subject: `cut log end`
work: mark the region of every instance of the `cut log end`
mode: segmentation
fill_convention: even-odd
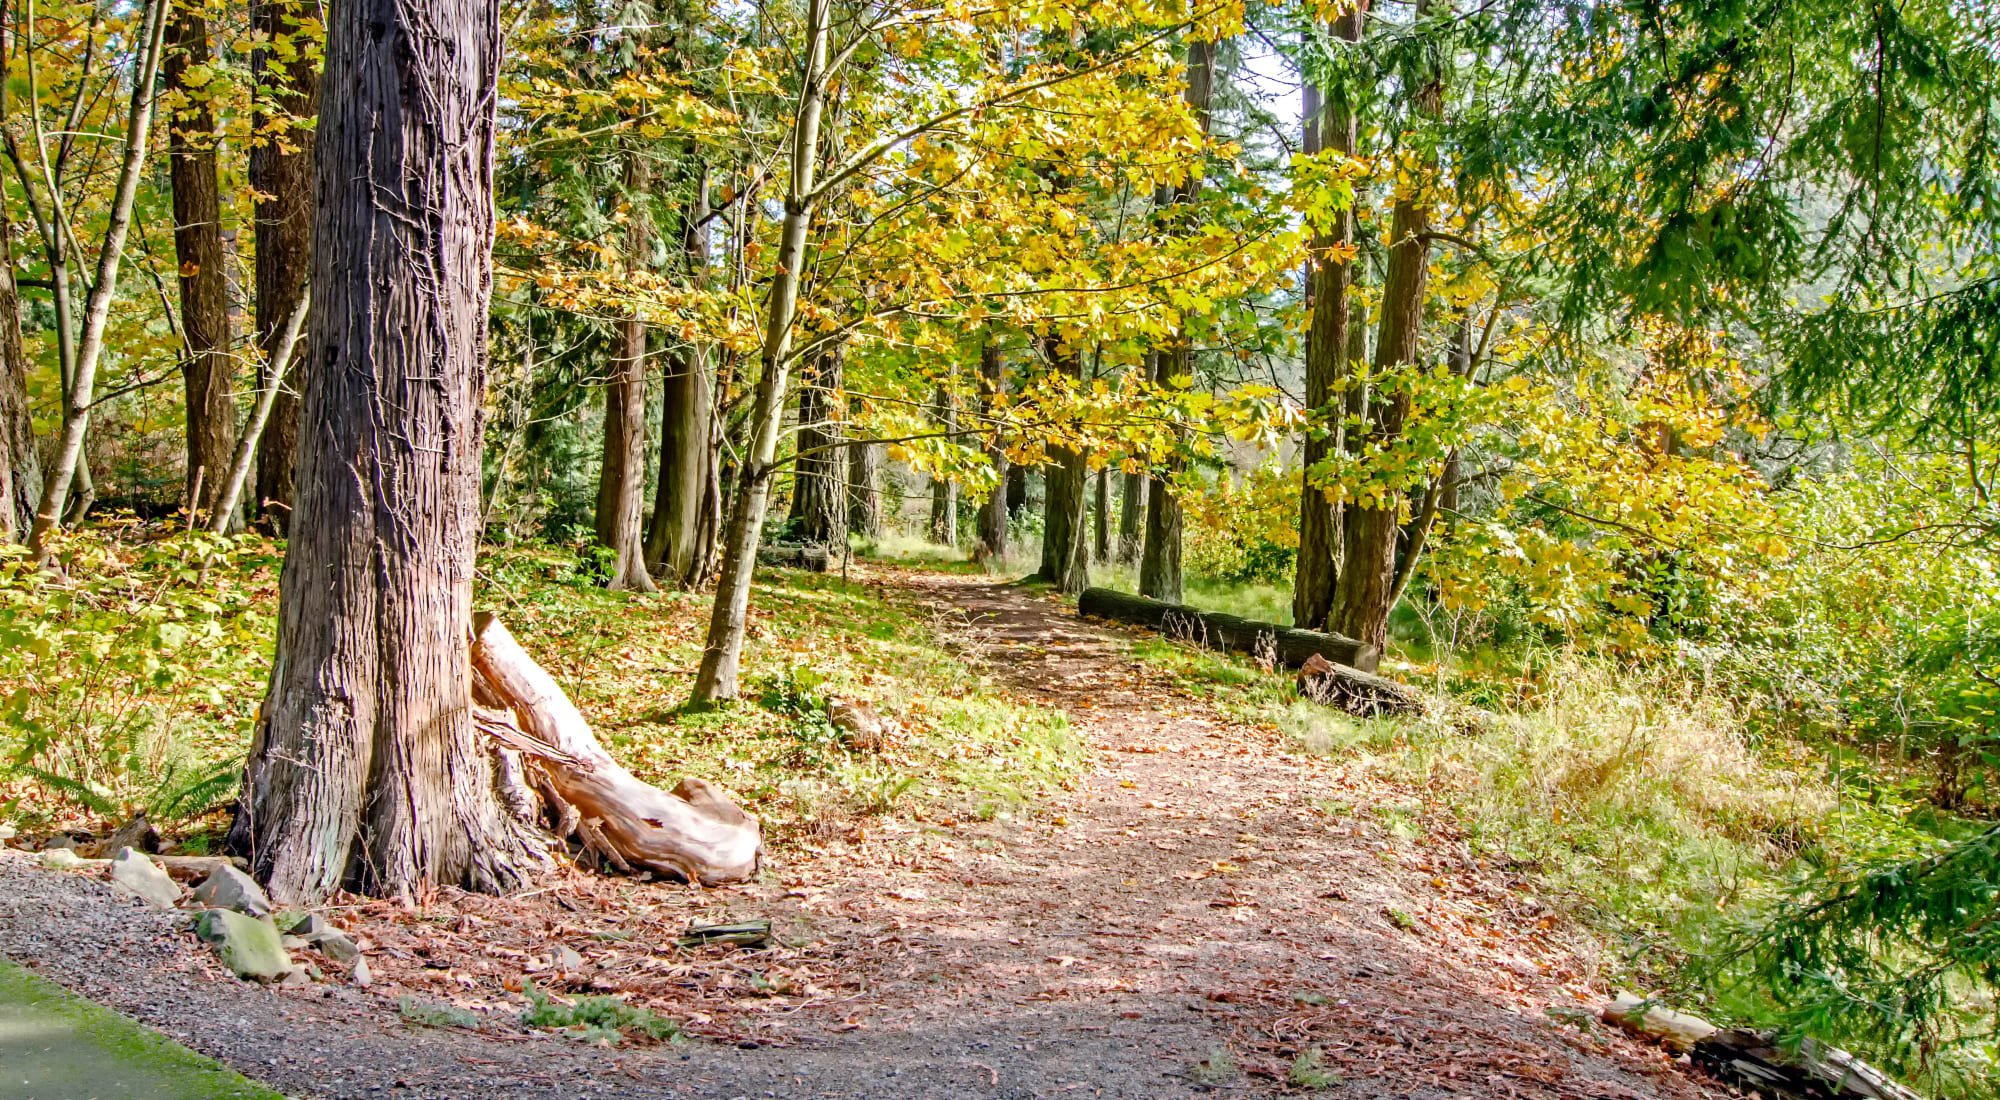
[[[1315,703],[1333,707],[1360,717],[1374,717],[1421,714],[1424,710],[1423,696],[1413,688],[1374,674],[1335,664],[1316,654],[1306,660],[1298,675],[1297,686],[1301,696]]]

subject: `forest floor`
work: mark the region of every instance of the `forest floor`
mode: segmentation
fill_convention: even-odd
[[[131,906],[91,877],[40,870],[25,853],[0,854],[0,952],[291,1095],[339,1097],[1104,1097],[1159,1098],[1287,1092],[1329,1097],[1687,1098],[1734,1095],[1591,1019],[1609,991],[1591,986],[1566,917],[1535,898],[1527,882],[1474,856],[1445,819],[1403,830],[1371,807],[1412,805],[1412,794],[1355,763],[1294,752],[1274,729],[1246,726],[1130,651],[1138,634],[1080,620],[1058,599],[986,578],[871,566],[884,598],[938,623],[938,640],[1018,695],[1065,710],[1091,758],[1066,792],[993,820],[870,818],[787,854],[749,887],[707,890],[573,873],[522,899],[486,899],[448,891],[412,910],[358,901],[333,915],[364,940],[375,979],[364,990],[328,963],[323,984],[268,990],[227,978],[170,914]],[[610,1048],[530,1032],[518,1024],[523,978],[559,994],[679,995],[688,1041]],[[674,937],[694,920],[771,918],[781,943],[765,951],[679,950]]]

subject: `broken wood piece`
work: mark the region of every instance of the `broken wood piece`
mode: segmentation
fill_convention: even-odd
[[[479,690],[511,711],[512,722],[485,720],[479,724],[491,736],[534,760],[560,802],[551,808],[610,863],[647,869],[701,883],[740,882],[755,876],[761,857],[760,824],[718,789],[695,777],[684,778],[672,792],[665,792],[633,776],[600,746],[585,719],[553,679],[526,652],[494,615],[477,614],[471,658]]]
[[[1850,1053],[1808,1038],[1791,1052],[1775,1042],[1774,1033],[1737,1028],[1721,1029],[1703,1019],[1657,1005],[1634,993],[1623,992],[1601,1011],[1604,1021],[1643,1037],[1659,1040],[1726,1081],[1778,1100],[1920,1100],[1918,1095]]]
[[[715,944],[728,944],[747,949],[769,946],[773,940],[772,925],[769,920],[754,920],[741,922],[706,925],[691,925],[678,941],[683,949]]]
[[[1360,717],[1418,714],[1424,711],[1424,697],[1414,688],[1364,671],[1335,664],[1315,653],[1308,658],[1298,674],[1297,683],[1299,694],[1310,701],[1339,709]]]
[[[1289,628],[1218,612],[1206,612],[1184,605],[1167,603],[1105,588],[1089,588],[1079,597],[1078,614],[1157,629],[1170,638],[1198,646],[1249,653],[1272,664],[1292,668],[1301,667],[1314,654],[1333,662],[1373,673],[1381,657],[1378,648],[1337,634]]]
[[[833,559],[828,548],[817,546],[773,546],[761,549],[758,554],[759,564],[803,569],[808,572],[819,573],[827,572]]]

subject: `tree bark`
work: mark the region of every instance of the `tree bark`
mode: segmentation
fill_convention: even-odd
[[[506,812],[486,740],[473,724],[470,651],[491,270],[494,122],[501,37],[496,0],[358,0],[334,6],[327,32],[327,99],[316,133],[317,188],[310,329],[296,472],[296,511],[281,576],[278,648],[232,834],[279,905],[309,904],[342,887],[385,895],[416,895],[445,884],[495,892],[518,888],[545,865],[543,838]]]
[[[799,104],[791,130],[790,177],[774,271],[767,298],[767,318],[757,385],[749,424],[750,442],[740,467],[715,600],[692,700],[702,706],[736,696],[754,566],[776,464],[776,450],[783,417],[800,280],[805,261],[806,239],[815,212],[814,196],[820,125],[825,102],[832,0],[808,0],[806,37]]]
[[[1394,202],[1374,367],[1380,375],[1418,362],[1428,278],[1430,211],[1422,190],[1436,170],[1435,152],[1419,154],[1410,174],[1416,182],[1406,184]],[[1388,508],[1349,508],[1345,521],[1343,565],[1329,621],[1334,629],[1379,647],[1385,646],[1388,623],[1396,598],[1397,552],[1400,530],[1398,506],[1391,500]],[[1366,419],[1370,446],[1392,445],[1400,436],[1411,407],[1406,391],[1371,398]],[[1441,105],[1443,77],[1432,71],[1412,90],[1413,114],[1421,118],[1435,117]],[[1422,20],[1435,0],[1420,0],[1416,17]]]
[[[655,591],[645,564],[643,523],[648,325],[637,309],[618,323],[618,350],[612,362],[606,397],[602,456],[594,522],[598,543],[614,553],[606,587],[614,591]],[[626,153],[626,196],[628,207],[624,261],[628,275],[642,271],[651,248],[651,226],[646,211],[649,175],[645,161],[635,149]]]
[[[1304,629],[1323,627],[1332,606],[1343,547],[1342,510],[1315,481],[1315,470],[1344,445],[1345,401],[1336,399],[1338,383],[1348,375],[1353,271],[1351,264],[1331,260],[1332,250],[1353,246],[1357,234],[1352,210],[1337,213],[1333,232],[1316,237],[1308,264],[1310,324],[1306,350],[1305,402],[1311,418],[1305,434],[1302,458],[1303,473],[1298,553],[1293,596],[1293,622]],[[1357,114],[1345,92],[1339,90],[1322,106],[1320,89],[1309,83],[1304,87],[1304,150],[1309,156],[1328,148],[1352,156],[1357,142]],[[1334,21],[1330,29],[1336,41],[1359,43],[1365,26],[1368,0],[1359,0],[1355,8]]]
[[[13,542],[24,536],[32,524],[35,506],[43,491],[39,456],[34,437],[28,386],[30,367],[23,341],[20,308],[15,282],[10,230],[3,203],[0,203],[0,541]],[[5,125],[5,106],[0,106],[0,127]]]
[[[258,343],[266,366],[276,361],[285,324],[306,292],[311,262],[312,191],[313,170],[311,122],[318,114],[320,73],[307,52],[301,23],[306,11],[297,0],[256,0],[251,17],[264,38],[251,57],[253,80],[262,92],[256,101],[271,108],[253,113],[253,125],[259,137],[250,147],[248,176],[255,198],[255,311]],[[258,441],[253,510],[276,529],[284,528],[293,493],[293,462],[298,439],[298,388],[292,385],[277,388],[267,424]]]
[[[1054,463],[1044,466],[1045,506],[1044,543],[1038,577],[1056,586],[1064,594],[1076,595],[1089,587],[1087,513],[1087,469],[1084,453],[1068,446],[1050,446],[1048,450]],[[1081,361],[1074,348],[1067,348],[1057,336],[1044,338],[1044,352],[1053,369],[1075,378],[1080,375]]]
[[[952,548],[957,547],[958,513],[958,487],[956,482],[947,477],[932,479],[932,494],[928,533],[932,542]],[[940,430],[948,436],[955,435],[957,428],[956,406],[954,396],[946,384],[940,382],[935,389],[932,406],[934,418]]]
[[[1143,543],[1143,524],[1145,512],[1145,488],[1148,481],[1142,472],[1134,470],[1122,474],[1117,560],[1123,563],[1135,563],[1140,559]]]
[[[1009,523],[1009,486],[1011,479],[1010,461],[1000,435],[996,431],[986,451],[993,465],[996,478],[994,489],[980,508],[977,518],[977,536],[979,543],[979,556],[983,559],[1000,559],[1006,555]],[[997,400],[1006,393],[1005,363],[998,344],[989,331],[981,343],[979,378],[982,414],[990,421],[994,415]]]
[[[844,545],[847,532],[846,487],[844,481],[847,463],[843,450],[841,395],[844,354],[836,344],[813,355],[802,373],[799,386],[797,448],[789,526],[797,539],[818,546]]]
[[[1029,480],[1031,471],[1027,466],[1019,464],[1011,464],[1006,474],[1006,505],[1009,522],[1018,522],[1024,514],[1029,502]]]
[[[242,491],[247,480],[257,445],[267,424],[278,394],[286,385],[310,299],[301,297],[282,332],[283,338],[274,360],[267,367],[265,384],[260,390],[250,416],[240,434],[233,459],[210,521],[213,534],[227,534],[237,518]]]
[[[213,514],[233,458],[236,423],[228,295],[222,239],[215,123],[206,87],[189,84],[189,72],[206,73],[211,55],[207,24],[200,11],[176,4],[170,23],[164,68],[165,86],[180,102],[169,128],[169,165],[183,345],[181,366],[184,382],[186,433],[185,496],[190,513]]]
[[[1356,640],[1324,632],[1304,631],[1217,612],[1207,612],[1181,604],[1166,602],[1104,588],[1089,588],[1079,598],[1079,614],[1161,630],[1177,640],[1219,649],[1262,655],[1278,666],[1301,667],[1314,655],[1347,666],[1371,672],[1378,665],[1379,651]]]
[[[884,511],[880,471],[883,446],[875,443],[858,443],[849,447],[849,520],[851,529],[867,538],[879,539],[884,532]]]
[[[1094,544],[1095,560],[1100,563],[1110,562],[1109,489],[1109,467],[1101,467],[1097,472],[1095,480],[1095,497],[1093,506]]]
[[[714,409],[707,346],[690,340],[668,357],[662,384],[662,428],[655,505],[644,552],[649,567],[674,586],[694,588],[705,581],[713,548],[713,527],[704,523],[704,510],[714,469]],[[705,285],[710,259],[710,239],[706,224],[709,214],[709,177],[706,165],[698,167],[694,194],[682,212],[681,243],[693,285]]]

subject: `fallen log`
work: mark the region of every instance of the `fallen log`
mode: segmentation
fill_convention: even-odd
[[[1740,1028],[1721,1029],[1696,1016],[1668,1010],[1627,991],[1602,1010],[1603,1020],[1640,1036],[1659,1040],[1725,1081],[1750,1089],[1762,1096],[1795,1100],[1920,1100],[1919,1096],[1851,1053],[1805,1038],[1796,1049],[1788,1051],[1774,1041],[1774,1033]]]
[[[472,661],[480,701],[505,710],[480,714],[480,728],[493,738],[497,750],[534,763],[534,780],[509,764],[500,769],[509,804],[525,796],[519,785],[534,789],[548,805],[560,836],[578,835],[608,863],[626,870],[645,869],[707,884],[744,881],[755,875],[762,855],[759,821],[732,802],[723,791],[695,777],[686,777],[669,793],[635,778],[600,746],[585,719],[554,681],[491,614],[476,615]]]
[[[758,564],[802,569],[808,572],[823,573],[828,571],[833,560],[830,550],[821,546],[777,546],[759,549]]]
[[[1424,709],[1423,697],[1418,691],[1405,685],[1374,674],[1336,664],[1315,653],[1307,658],[1298,675],[1297,688],[1302,697],[1319,704],[1333,707],[1360,717],[1421,714]]]
[[[1379,665],[1380,652],[1376,647],[1337,634],[1289,628],[1218,612],[1206,612],[1185,605],[1173,604],[1103,588],[1088,588],[1079,599],[1079,614],[1158,629],[1170,638],[1201,646],[1248,653],[1273,664],[1297,669],[1315,654],[1331,662],[1372,673]]]

